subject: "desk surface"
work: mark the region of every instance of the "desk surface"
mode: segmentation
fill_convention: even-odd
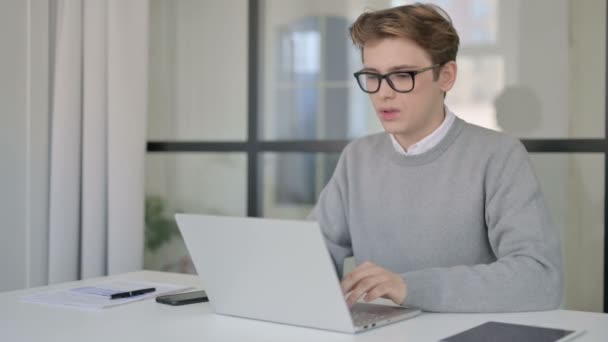
[[[0,340],[5,341],[102,341],[107,342],[130,341],[198,341],[355,341],[436,341],[490,320],[496,321],[581,330],[586,330],[585,334],[575,341],[608,341],[608,314],[561,310],[542,312],[498,314],[437,314],[425,313],[415,318],[356,335],[352,335],[271,323],[214,314],[208,303],[195,304],[177,307],[159,304],[152,299],[94,312],[87,312],[71,309],[50,307],[36,304],[23,303],[18,299],[23,295],[43,290],[64,288],[91,283],[100,279],[94,279],[79,282],[67,283],[47,287],[0,293]],[[201,285],[196,276],[146,271],[142,271],[111,277],[116,278],[185,284],[197,287]]]

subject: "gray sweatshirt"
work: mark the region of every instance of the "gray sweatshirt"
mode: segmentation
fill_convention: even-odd
[[[401,275],[407,284],[408,293],[404,305],[437,312],[491,312],[544,310],[558,308],[562,297],[562,272],[560,243],[557,230],[551,221],[542,194],[525,149],[518,140],[501,133],[475,126],[457,118],[447,134],[433,149],[419,155],[403,157],[395,151],[387,133],[375,134],[352,141],[344,150],[332,177],[322,192],[310,217],[320,222],[329,251],[341,277],[344,258],[354,255],[357,264],[369,261]]]

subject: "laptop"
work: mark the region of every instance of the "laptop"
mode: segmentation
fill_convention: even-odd
[[[413,317],[419,314],[420,310],[395,306],[359,303],[348,309],[330,254],[327,249],[318,223],[311,221],[302,221],[182,214],[176,214],[176,220],[195,267],[209,297],[212,308],[219,314],[348,333],[356,333]]]

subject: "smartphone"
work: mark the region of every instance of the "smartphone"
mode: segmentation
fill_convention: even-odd
[[[165,295],[160,296],[156,297],[156,302],[164,304],[172,305],[176,306],[196,303],[205,302],[209,301],[205,291],[196,291],[181,293]]]

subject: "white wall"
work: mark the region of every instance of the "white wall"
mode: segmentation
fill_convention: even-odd
[[[48,133],[48,3],[44,1],[5,0],[0,3],[0,45],[2,49],[2,59],[0,65],[0,158],[1,162],[0,167],[0,291],[45,284],[47,279],[46,270],[46,232],[47,206],[46,189],[48,185],[47,145]]]

